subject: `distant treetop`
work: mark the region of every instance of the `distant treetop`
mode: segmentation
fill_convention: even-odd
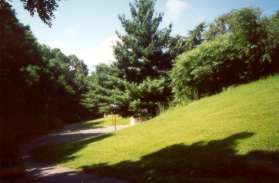
[[[49,26],[53,25],[52,24],[51,22],[54,17],[54,12],[58,7],[58,1],[61,1],[59,0],[20,0],[23,4],[24,8],[29,11],[30,15],[32,16],[37,13],[40,19]],[[5,5],[10,4],[11,0],[0,0],[0,6],[4,6]]]

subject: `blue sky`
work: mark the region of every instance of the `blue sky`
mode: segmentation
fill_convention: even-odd
[[[52,47],[57,47],[67,54],[76,54],[79,58],[83,59],[91,70],[95,64],[104,63],[109,63],[114,60],[112,52],[112,45],[117,39],[115,32],[117,30],[122,30],[120,23],[117,17],[120,14],[129,15],[129,2],[133,2],[133,0],[61,0],[59,9],[55,12],[56,19],[53,22],[53,26],[50,28],[42,22],[36,17],[30,17],[27,11],[23,10],[22,5],[18,0],[14,0],[13,3],[18,17],[22,23],[30,25],[31,29],[39,42],[46,44]],[[157,0],[156,5],[156,11],[164,13],[164,18],[162,26],[172,23],[173,27],[172,35],[180,34],[184,35],[196,25],[203,21],[210,22],[219,15],[221,15],[233,9],[244,7],[257,7],[261,8],[264,14],[269,15],[279,10],[279,0]]]

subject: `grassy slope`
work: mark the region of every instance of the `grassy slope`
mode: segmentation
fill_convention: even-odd
[[[230,89],[218,95],[205,98],[182,107],[176,107],[145,123],[95,140],[70,144],[53,148],[40,149],[38,152],[46,151],[46,153],[37,153],[37,158],[51,160],[61,163],[65,166],[76,168],[82,168],[103,175],[114,176],[136,182],[182,182],[187,181],[202,182],[211,180],[215,182],[237,182],[246,181],[254,178],[258,180],[270,178],[278,173],[279,156],[277,152],[279,148],[279,76],[274,76],[267,79]]]

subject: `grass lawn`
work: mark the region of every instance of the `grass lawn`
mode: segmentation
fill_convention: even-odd
[[[48,145],[33,152],[33,157],[50,162],[55,162],[67,167],[76,168],[102,175],[116,177],[133,182],[256,182],[274,182],[278,181],[279,169],[279,76],[273,76],[266,79],[229,89],[217,95],[209,97],[193,102],[186,106],[182,106],[171,109],[146,123],[95,139],[56,146]]]

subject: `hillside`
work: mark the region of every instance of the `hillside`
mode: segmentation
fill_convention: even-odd
[[[143,124],[92,140],[83,141],[56,146],[50,145],[34,151],[32,155],[41,160],[56,162],[71,168],[81,168],[88,172],[130,180],[132,182],[183,182],[187,181],[200,182],[225,182],[269,181],[275,181],[279,173],[279,100],[279,76],[273,76],[266,79],[229,89],[217,95],[209,97],[193,102],[186,106],[182,106],[171,109],[157,117]]]

